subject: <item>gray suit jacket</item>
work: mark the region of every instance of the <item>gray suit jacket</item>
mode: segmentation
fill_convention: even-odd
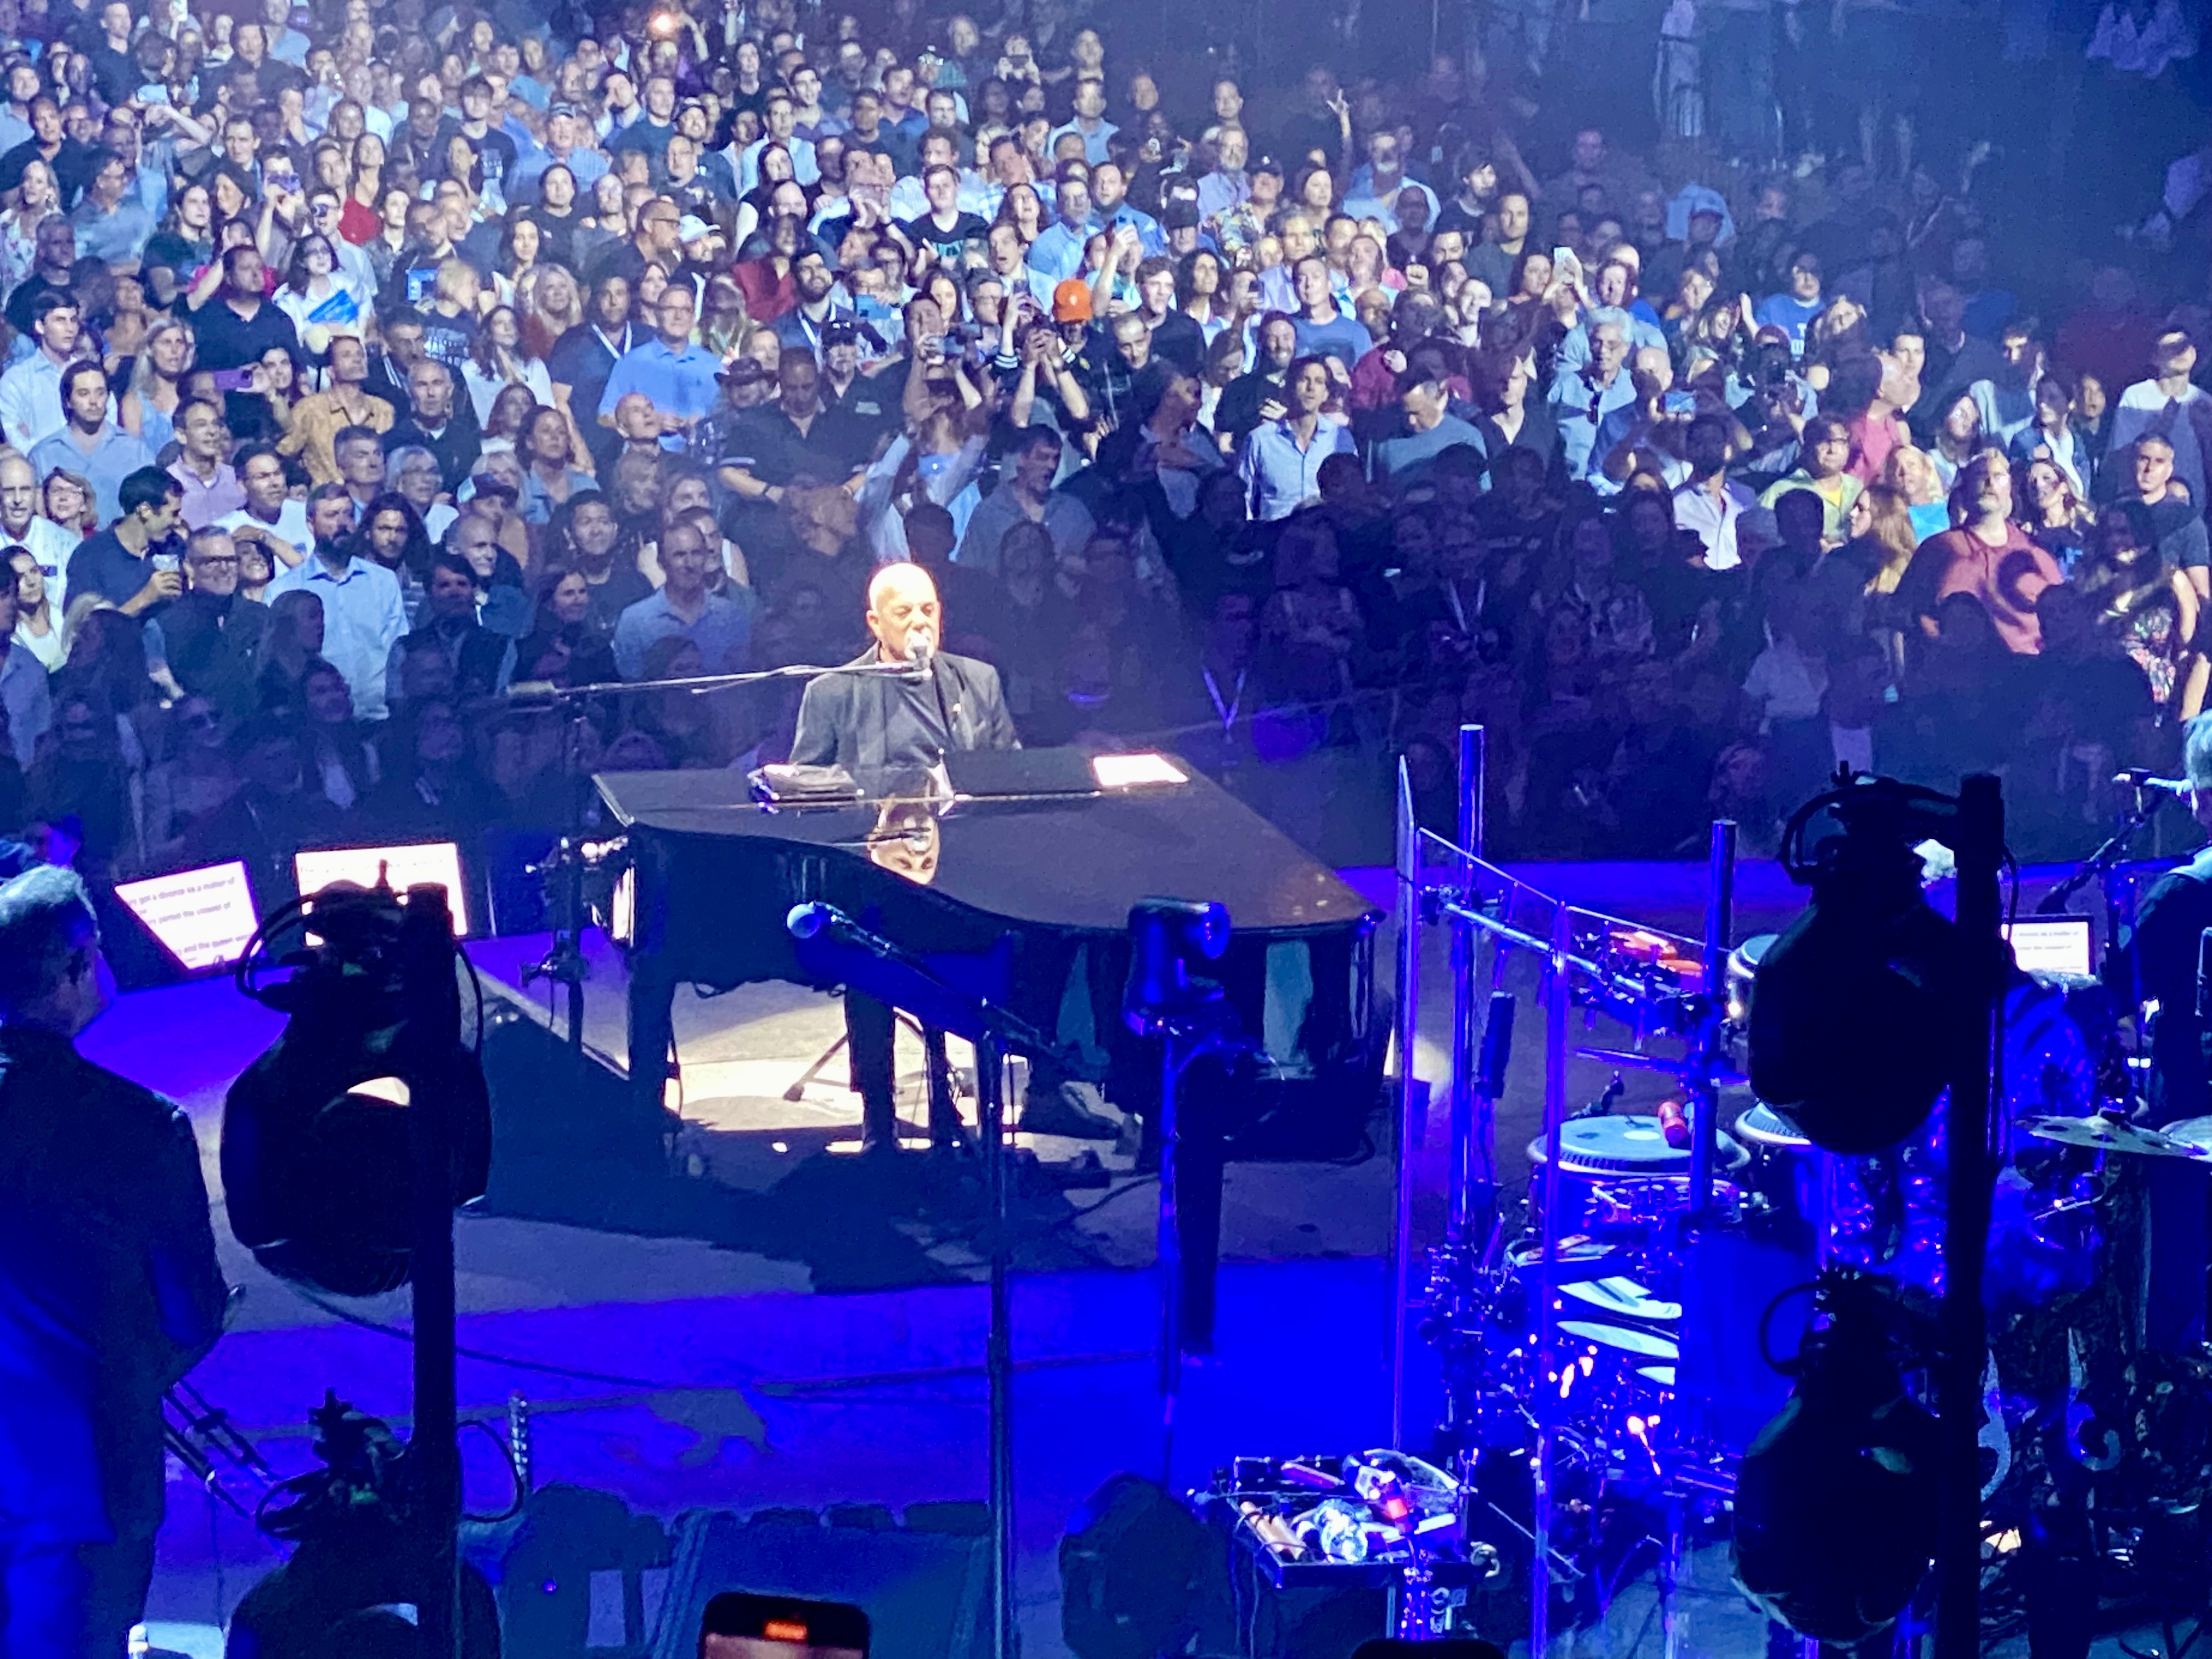
[[[790,758],[794,764],[840,765],[849,770],[929,767],[939,756],[911,752],[908,741],[914,734],[903,713],[911,684],[895,678],[830,675],[811,681],[804,692]],[[1019,745],[994,667],[975,659],[941,652],[933,658],[931,670],[937,701],[943,710],[949,751],[1014,748]],[[867,663],[876,656],[872,647],[854,662]]]

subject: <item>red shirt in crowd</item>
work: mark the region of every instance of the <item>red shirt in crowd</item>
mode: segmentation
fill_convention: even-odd
[[[2006,542],[1993,547],[1964,526],[1941,532],[1921,544],[1900,586],[1911,596],[1911,608],[1917,614],[1928,615],[1942,599],[1954,592],[1969,592],[1984,605],[2008,649],[2021,655],[2040,652],[2039,623],[2035,612],[2035,601],[2045,587],[2061,583],[2064,576],[2048,552],[2033,542],[2018,525],[2008,522]]]

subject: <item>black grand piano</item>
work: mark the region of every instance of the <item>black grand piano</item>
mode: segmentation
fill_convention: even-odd
[[[1215,1121],[1228,1146],[1255,1145],[1263,1127],[1275,1150],[1341,1151],[1346,1123],[1354,1146],[1379,1079],[1383,1037],[1373,1012],[1373,909],[1361,896],[1242,802],[1183,763],[1187,781],[1109,789],[1071,786],[1067,751],[1021,750],[998,756],[993,795],[932,799],[915,778],[860,778],[865,799],[826,805],[761,804],[734,771],[605,773],[595,782],[610,813],[629,834],[635,887],[629,1006],[629,1073],[644,1109],[659,1112],[676,988],[687,982],[717,990],[770,978],[811,983],[783,925],[793,904],[825,901],[917,954],[968,957],[999,977],[989,989],[1048,1033],[1054,1030],[1071,971],[1088,971],[1097,1026],[1091,1041],[1113,1059],[1105,1089],[1123,1109],[1143,1113],[1158,1090],[1157,1055],[1121,1028],[1118,1014],[1129,908],[1148,896],[1220,902],[1231,915],[1232,944],[1218,969],[1253,1042],[1260,1042],[1271,972],[1281,1011],[1287,985],[1303,1005],[1278,1024],[1295,1036],[1244,1076],[1237,1103]]]

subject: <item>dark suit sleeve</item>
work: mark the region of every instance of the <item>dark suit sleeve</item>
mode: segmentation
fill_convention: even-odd
[[[984,749],[1013,749],[1020,747],[1019,738],[1006,707],[997,672],[991,665],[978,661],[972,663],[973,694],[978,736],[977,747]]]
[[[828,765],[838,763],[846,733],[850,730],[849,685],[844,677],[831,675],[811,680],[804,690],[790,757],[793,764]]]
[[[164,1101],[158,1103],[168,1114],[158,1168],[149,1171],[154,1226],[149,1242],[149,1268],[161,1327],[173,1356],[164,1372],[169,1383],[185,1374],[211,1348],[220,1334],[228,1291],[217,1264],[208,1196],[194,1132],[184,1112]]]

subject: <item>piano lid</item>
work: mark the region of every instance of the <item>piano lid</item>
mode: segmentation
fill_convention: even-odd
[[[1151,896],[1221,902],[1238,930],[1281,933],[1336,930],[1370,920],[1376,914],[1354,890],[1242,802],[1194,770],[1188,782],[1092,793],[1012,795],[929,802],[939,830],[922,869],[897,872],[952,902],[1013,922],[1054,929],[1120,933],[1133,902]],[[735,772],[689,770],[599,774],[594,783],[613,814],[628,829],[685,839],[691,852],[716,839],[820,849],[863,863],[885,864],[869,850],[880,838],[886,802],[896,801],[902,817],[915,805],[903,792],[878,794],[860,802],[769,807],[751,799],[745,777]]]

